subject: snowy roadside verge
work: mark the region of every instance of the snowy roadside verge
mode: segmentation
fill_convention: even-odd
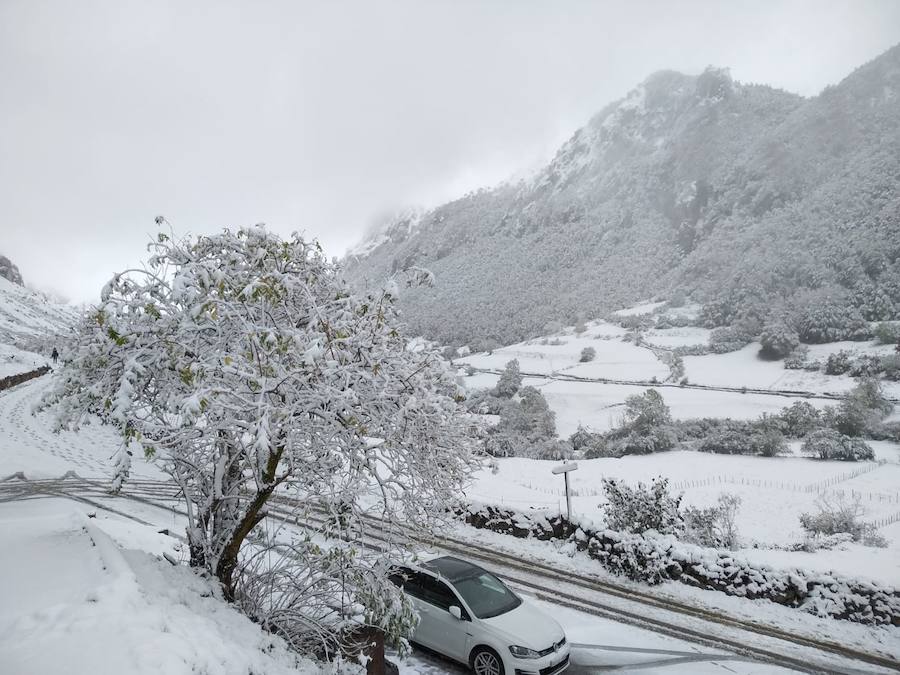
[[[63,672],[100,674],[132,673],[244,675],[250,671],[259,675],[319,674],[323,667],[291,653],[283,641],[265,632],[219,598],[216,588],[184,566],[174,566],[142,550],[122,550],[96,522],[90,520],[68,500],[48,499],[0,504],[0,526],[7,538],[0,554],[0,673],[55,674]],[[145,536],[158,539],[158,535],[148,527]],[[159,548],[159,541],[147,541],[151,548]]]

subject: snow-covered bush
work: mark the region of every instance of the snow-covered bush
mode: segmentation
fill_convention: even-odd
[[[774,457],[783,454],[787,454],[789,449],[784,437],[780,432],[774,429],[765,429],[751,434],[749,441],[749,446],[751,454],[757,454],[766,457]]]
[[[865,435],[893,410],[893,404],[884,397],[880,383],[876,380],[869,378],[862,381],[852,390],[847,395],[836,408],[827,408],[822,419],[826,424],[842,434],[853,437]]]
[[[382,518],[427,531],[441,523],[441,506],[456,498],[471,469],[470,423],[459,406],[455,375],[434,349],[409,350],[395,304],[399,277],[369,296],[354,296],[317,244],[294,235],[285,240],[259,226],[176,242],[160,233],[146,267],[117,274],[103,290],[101,304],[93,309],[79,329],[70,356],[44,403],[57,405],[60,426],[76,428],[92,413],[121,430],[129,450],[137,444],[173,478],[185,498],[190,563],[217,577],[228,600],[244,600],[260,622],[268,622],[281,596],[253,594],[256,577],[243,566],[246,540],[266,518],[268,500],[276,492],[297,495],[301,503],[319,503],[336,513],[332,542],[336,555],[347,553],[364,511],[374,507]],[[366,585],[345,588],[355,599],[332,614],[325,629],[335,640],[356,616],[370,617],[388,631],[405,611],[398,603],[396,615],[384,609]],[[371,572],[380,555],[368,552],[345,558],[344,579]],[[327,568],[305,569],[301,566],[331,564],[326,555],[297,559],[292,574],[325,575]],[[289,609],[300,631],[305,620],[306,602],[313,599],[298,588]],[[414,269],[405,284],[430,277]]]
[[[592,347],[589,346],[584,348],[581,352],[580,356],[579,361],[583,363],[593,361],[596,356],[596,350]]]
[[[889,322],[882,322],[877,325],[874,331],[874,334],[877,340],[882,344],[896,344],[900,343],[900,322],[894,321]]]
[[[800,341],[796,331],[784,322],[774,322],[766,325],[762,330],[760,337],[761,348],[760,357],[767,359],[781,359],[788,355],[799,346]]]
[[[900,353],[881,357],[881,363],[880,363],[884,378],[891,381],[900,381]]]
[[[852,365],[852,354],[847,350],[840,350],[837,352],[829,354],[825,364],[824,373],[830,375],[841,375],[849,372]]]
[[[621,457],[622,453],[616,442],[609,442],[601,435],[595,435],[585,446],[583,450],[583,455],[584,459],[592,459],[612,457]]]
[[[861,439],[849,437],[831,429],[821,429],[811,433],[804,439],[801,450],[804,454],[816,456],[821,459],[850,461],[867,460],[874,460],[874,450]]]
[[[639,433],[647,433],[654,429],[671,424],[672,420],[670,410],[662,396],[654,389],[647,389],[644,394],[628,396],[625,401],[626,426],[632,431]]]
[[[794,349],[785,357],[784,364],[784,369],[798,370],[806,368],[809,350],[807,346],[801,344]]]
[[[734,549],[738,547],[738,535],[736,523],[736,517],[740,506],[741,500],[739,496],[727,493],[721,493],[715,506],[701,508],[689,506],[683,510],[684,528],[683,536],[684,540],[701,546]]]
[[[507,363],[495,387],[494,392],[497,397],[504,398],[512,398],[519,390],[522,383],[522,378],[519,363],[517,359],[513,359]]]
[[[817,512],[812,514],[804,513],[799,516],[801,525],[808,535],[814,538],[822,536],[831,536],[844,533],[850,535],[854,541],[867,546],[883,547],[888,544],[872,524],[865,522],[861,519],[865,512],[858,497],[850,501],[841,496],[831,497],[823,495],[816,500]]]
[[[683,520],[679,511],[682,495],[673,496],[669,491],[668,478],[656,478],[649,487],[641,482],[631,486],[618,479],[604,478],[602,482],[602,489],[607,502],[603,506],[604,517],[608,528],[616,531],[637,534],[654,531],[660,534],[679,535],[683,528]]]
[[[486,447],[488,451],[496,456],[518,456],[539,457],[547,453],[552,455],[555,451],[547,446],[556,442],[555,414],[550,408],[540,390],[527,386],[519,389],[516,395],[509,399],[501,399],[498,424],[489,430],[489,439]]]
[[[720,354],[737,351],[743,348],[752,342],[755,338],[755,334],[751,334],[737,327],[730,326],[715,329],[710,333],[709,340],[709,345],[710,349],[713,353]]]
[[[607,445],[610,456],[615,456],[649,454],[671,450],[678,444],[678,437],[676,431],[670,426],[662,426],[649,429],[643,432],[633,431],[623,437],[610,440]]]
[[[802,438],[823,426],[822,418],[818,409],[806,401],[797,401],[783,410],[777,415],[781,422],[780,428],[785,435],[791,438]]]
[[[809,294],[799,294],[804,300],[796,300],[795,314],[791,318],[791,322],[794,326],[801,341],[807,344],[816,344],[849,340],[866,340],[872,335],[868,324],[857,309],[848,304],[845,300],[813,292]]]
[[[698,446],[698,450],[702,452],[707,452],[719,454],[750,454],[750,450],[749,435],[745,432],[732,429],[723,429],[712,433],[701,441]]]

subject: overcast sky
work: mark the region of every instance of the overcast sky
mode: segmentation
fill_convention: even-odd
[[[0,0],[0,251],[18,264],[27,282],[79,301],[94,300],[111,273],[140,259],[157,215],[165,215],[179,233],[199,233],[260,222],[286,234],[296,229],[319,238],[330,255],[342,255],[378,217],[407,205],[434,205],[549,158],[556,147],[605,104],[620,97],[654,70],[668,68],[696,74],[709,64],[729,67],[736,80],[769,84],[810,96],[900,41],[900,4],[897,0],[532,2],[522,1],[299,2],[176,2]]]

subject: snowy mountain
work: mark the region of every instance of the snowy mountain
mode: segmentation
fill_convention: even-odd
[[[53,337],[69,329],[78,319],[78,310],[74,307],[56,302],[47,295],[12,282],[4,278],[0,278],[0,344],[13,345],[28,349],[43,349]]]
[[[707,325],[728,325],[747,315],[762,322],[796,305],[838,304],[871,321],[897,318],[900,305],[900,45],[810,99],[769,87],[735,82],[725,70],[710,68],[696,77],[669,71],[653,74],[626,97],[602,110],[561,147],[552,161],[532,178],[477,192],[410,219],[405,217],[372,234],[346,260],[347,275],[356,282],[375,281],[414,264],[429,268],[438,278],[434,288],[408,291],[403,299],[411,328],[441,342],[482,346],[508,344],[539,333],[548,322],[574,323],[579,317],[592,318],[647,297],[686,294],[704,305]]]
[[[22,277],[18,268],[14,263],[6,257],[0,254],[0,277],[8,280],[13,283],[24,286]]]

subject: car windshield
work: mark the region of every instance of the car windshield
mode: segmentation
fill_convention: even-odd
[[[481,571],[473,575],[453,582],[455,588],[466,602],[477,618],[484,619],[494,617],[507,612],[519,606],[523,602],[496,577],[485,571]]]

